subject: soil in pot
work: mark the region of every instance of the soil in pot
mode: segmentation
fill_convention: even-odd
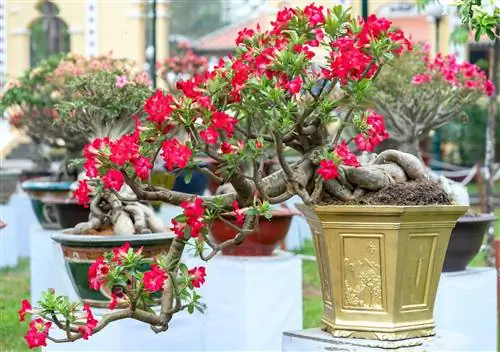
[[[272,211],[272,218],[269,220],[262,218],[259,222],[259,227],[257,231],[248,235],[242,244],[228,247],[222,250],[223,255],[240,256],[271,256],[278,243],[284,240],[288,232],[293,216],[298,214],[286,208]],[[213,221],[210,231],[210,235],[214,242],[218,244],[231,239],[237,235],[237,231],[222,220],[217,219]],[[224,214],[224,219],[230,222],[235,226],[239,226],[233,214]]]
[[[484,236],[489,224],[496,218],[491,214],[466,214],[466,215],[458,219],[457,223],[451,234],[451,235],[443,267],[443,272],[452,272],[465,270],[468,263],[476,256],[480,249],[484,239]]]
[[[136,250],[143,246],[143,253],[144,257],[152,260],[156,256],[168,252],[173,239],[173,235],[164,233],[155,234],[120,236],[114,235],[111,228],[105,228],[99,231],[92,230],[86,235],[73,234],[68,230],[62,231],[52,237],[57,242],[61,245],[66,266],[67,272],[77,293],[83,302],[97,308],[107,308],[112,300],[111,292],[113,288],[103,286],[100,291],[93,290],[90,286],[88,279],[88,271],[91,264],[106,252],[110,252],[113,248],[121,246],[127,242]],[[145,265],[141,270],[146,271],[150,269],[150,265]],[[162,295],[159,293],[151,297],[158,298]],[[116,307],[124,307],[119,305]]]

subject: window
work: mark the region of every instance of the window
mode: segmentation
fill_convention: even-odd
[[[68,25],[58,16],[59,10],[57,6],[51,2],[45,0],[37,3],[36,7],[41,16],[34,20],[29,27],[30,31],[30,63],[31,67],[38,65],[38,63],[53,54],[60,53],[66,53],[70,51],[70,37]]]

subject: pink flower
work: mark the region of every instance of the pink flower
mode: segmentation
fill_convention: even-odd
[[[78,187],[73,193],[73,198],[77,199],[77,200],[79,204],[85,206],[83,207],[87,207],[91,200],[90,199],[90,189],[88,186],[87,180],[80,180],[78,183]]]
[[[357,167],[359,166],[359,163],[357,159],[355,154],[351,152],[347,145],[346,145],[345,141],[342,141],[341,144],[337,145],[335,149],[335,153],[340,157],[345,165]]]
[[[115,189],[117,192],[121,189],[124,184],[124,179],[123,175],[120,171],[115,169],[110,169],[103,178],[105,188],[110,188]]]
[[[124,75],[120,76],[118,76],[116,77],[116,81],[115,86],[120,89],[124,87],[129,83],[128,78]]]
[[[325,181],[326,181],[337,178],[339,175],[338,171],[338,167],[334,162],[333,160],[328,159],[326,160],[322,160],[321,159],[319,168],[317,169],[317,173],[323,177]]]
[[[432,76],[429,74],[418,74],[412,77],[412,84],[417,85],[430,82],[432,80]]]
[[[206,271],[205,267],[195,267],[189,270],[188,271],[188,275],[190,276],[192,285],[196,288],[200,288],[200,287],[204,282],[205,284]]]
[[[233,209],[236,216],[236,220],[238,224],[242,225],[244,223],[245,217],[245,212],[240,209],[237,201],[235,200],[232,204]]]
[[[293,95],[299,93],[303,83],[302,77],[300,75],[295,78],[287,83],[286,86],[287,89],[290,94]]]
[[[18,311],[19,319],[20,322],[24,321],[26,312],[27,313],[31,313],[30,312],[32,308],[31,305],[29,301],[25,299],[24,298],[21,302],[21,309]]]
[[[212,145],[216,144],[219,136],[219,134],[216,128],[212,127],[210,127],[205,130],[200,131],[200,137],[208,144]]]
[[[162,289],[164,282],[168,277],[166,273],[163,269],[159,268],[157,264],[155,263],[151,265],[151,270],[144,273],[143,281],[145,290],[152,293],[156,292]]]
[[[88,278],[90,286],[93,290],[100,290],[102,284],[105,283],[108,274],[110,270],[103,257],[99,257],[96,261],[91,264],[88,270]]]
[[[42,318],[37,318],[30,323],[30,327],[25,336],[25,339],[30,349],[43,346],[46,346],[46,339],[48,335],[50,328],[52,324],[51,322],[45,322]]]
[[[185,144],[181,144],[176,138],[173,138],[165,141],[162,146],[162,156],[165,162],[165,166],[169,171],[173,170],[176,166],[180,168],[184,168],[187,166],[190,159],[192,155],[192,151]]]
[[[133,161],[134,166],[136,175],[141,179],[143,180],[147,180],[150,174],[150,172],[153,167],[153,166],[149,158],[141,156]]]

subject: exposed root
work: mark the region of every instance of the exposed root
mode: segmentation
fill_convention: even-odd
[[[163,222],[155,215],[154,211],[147,206],[137,201],[130,201],[130,191],[125,188],[118,195],[106,189],[101,195],[93,199],[90,205],[90,213],[88,222],[77,224],[72,232],[79,234],[87,234],[91,232],[99,232],[105,229],[112,228],[115,235],[127,235],[164,232],[165,228]]]
[[[425,182],[429,179],[425,167],[418,158],[410,154],[394,150],[386,150],[377,156],[373,155],[364,158],[362,166],[358,167],[343,166],[339,167],[339,176],[336,180],[331,180],[325,183],[325,188],[328,194],[327,198],[331,198],[337,200],[334,202],[348,202],[346,203],[361,201],[370,192],[377,192],[385,189],[391,185],[403,183],[414,180],[421,180]]]

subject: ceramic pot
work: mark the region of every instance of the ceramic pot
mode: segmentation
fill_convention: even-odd
[[[50,180],[50,178],[36,178],[22,183],[22,189],[27,193],[30,198],[34,212],[41,226],[45,229],[62,229],[62,227],[58,220],[56,208],[53,203],[63,203],[71,198],[71,192],[70,187],[72,183],[71,181],[67,181],[55,182]],[[45,202],[50,199],[51,205]]]
[[[303,205],[296,205],[306,216],[312,231],[321,281],[324,310],[322,321],[333,336],[342,337],[387,340],[387,348],[403,347],[405,340],[400,345],[394,341],[435,335],[435,325],[433,314],[436,294],[449,238],[458,218],[466,212],[469,207],[452,205],[432,206],[315,206],[311,208]]]
[[[278,244],[284,240],[288,232],[293,216],[299,214],[287,208],[272,210],[272,218],[268,220],[262,217],[259,221],[259,227],[257,231],[248,235],[242,244],[228,247],[222,250],[222,255],[243,256],[270,256]],[[220,219],[213,220],[210,232],[210,235],[213,241],[218,244],[233,238],[237,235],[237,231]],[[232,214],[224,214],[223,217],[235,225],[239,226],[236,221],[236,217]]]
[[[90,286],[88,279],[88,269],[92,263],[106,252],[112,251],[112,248],[119,247],[128,242],[136,250],[143,246],[143,254],[145,258],[153,260],[154,257],[167,252],[170,248],[174,235],[164,233],[122,236],[112,235],[101,236],[97,235],[78,235],[69,233],[66,229],[52,236],[53,240],[61,245],[67,272],[76,291],[83,302],[97,308],[107,308],[112,300],[110,289],[103,286],[100,291],[93,290]],[[145,265],[142,271],[146,271],[150,269],[149,265]]]
[[[477,216],[466,216],[459,218],[454,229],[453,229],[448,246],[443,267],[443,272],[452,272],[465,270],[467,265],[476,255],[479,251],[483,242],[484,236],[489,224],[496,218],[491,214],[481,214]]]
[[[20,173],[19,171],[8,169],[0,169],[0,204],[7,204],[9,201],[12,194],[16,191]]]
[[[174,191],[191,194],[198,195],[203,195],[206,189],[208,188],[209,182],[208,176],[198,171],[193,170],[191,179],[189,183],[184,182],[185,171],[182,171],[177,175],[173,189]],[[201,165],[199,167],[205,167],[207,166]]]

